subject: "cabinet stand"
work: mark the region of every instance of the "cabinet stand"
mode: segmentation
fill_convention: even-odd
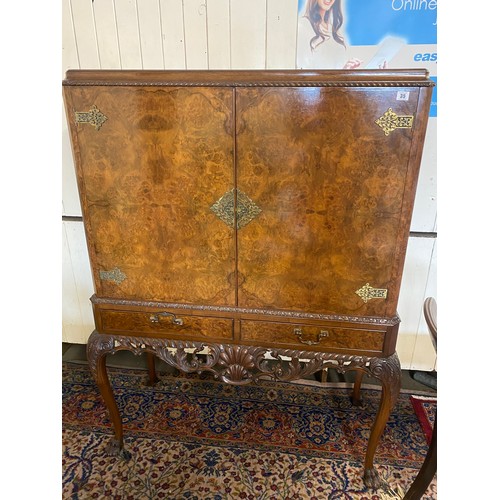
[[[378,488],[381,482],[373,463],[375,452],[391,411],[395,404],[401,387],[401,372],[399,360],[395,353],[387,357],[375,357],[329,353],[323,353],[285,349],[164,339],[123,335],[103,334],[94,331],[88,340],[87,355],[90,369],[107,407],[114,429],[114,437],[107,450],[110,455],[130,458],[130,453],[124,449],[122,421],[108,376],[106,366],[106,356],[124,349],[138,355],[145,353],[156,356],[169,365],[187,373],[209,372],[217,379],[233,385],[241,385],[262,380],[289,381],[300,379],[327,368],[331,368],[343,373],[351,370],[371,375],[382,383],[382,392],[379,408],[369,437],[365,459],[364,483],[367,487]],[[359,386],[357,392],[353,399],[359,401]]]

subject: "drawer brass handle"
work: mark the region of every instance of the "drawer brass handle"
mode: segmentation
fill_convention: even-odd
[[[171,319],[171,323],[175,325],[179,325],[180,326],[184,324],[182,318],[178,318],[172,313],[166,312],[163,312],[159,313],[150,315],[149,319],[151,323],[160,323],[160,317],[168,317]]]
[[[298,336],[301,343],[309,345],[316,345],[320,343],[322,338],[325,338],[329,336],[329,332],[325,330],[321,330],[317,335],[317,339],[316,341],[310,340],[306,340],[302,339],[302,336],[303,332],[301,328],[295,328],[294,331],[295,335]]]

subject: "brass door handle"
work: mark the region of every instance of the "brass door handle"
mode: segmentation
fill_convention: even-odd
[[[306,340],[302,339],[303,332],[301,328],[295,328],[294,330],[294,334],[299,337],[300,342],[307,345],[316,345],[320,343],[322,338],[326,338],[329,336],[329,332],[325,330],[321,330],[317,335],[317,339],[316,341],[312,340]]]
[[[161,316],[162,317],[167,317],[171,319],[171,323],[175,325],[179,325],[180,326],[184,324],[182,318],[178,318],[172,313],[166,312],[163,312],[159,313],[150,315],[149,319],[151,323],[160,323]]]

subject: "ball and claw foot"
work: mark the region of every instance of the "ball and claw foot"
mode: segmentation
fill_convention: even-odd
[[[364,483],[367,488],[377,489],[381,487],[382,482],[377,471],[373,468],[369,469],[366,469],[364,473],[364,478],[363,476]]]
[[[124,448],[124,447],[120,445],[119,441],[113,438],[106,447],[105,452],[108,456],[121,458],[127,461],[131,459],[131,453]]]

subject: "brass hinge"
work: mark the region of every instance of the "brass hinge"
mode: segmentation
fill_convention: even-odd
[[[380,126],[383,130],[385,135],[387,136],[397,128],[412,128],[414,116],[410,115],[406,115],[398,116],[390,107],[382,116],[375,121],[376,124]]]
[[[118,267],[116,267],[110,271],[100,271],[99,274],[100,279],[104,281],[111,281],[117,284],[119,284],[127,278],[126,274],[121,271]]]
[[[75,123],[87,123],[95,127],[98,131],[107,119],[107,118],[94,104],[88,112],[75,112]]]
[[[370,300],[378,298],[385,299],[387,298],[388,289],[374,288],[367,283],[355,292],[359,296],[360,296],[362,300],[366,303]]]

